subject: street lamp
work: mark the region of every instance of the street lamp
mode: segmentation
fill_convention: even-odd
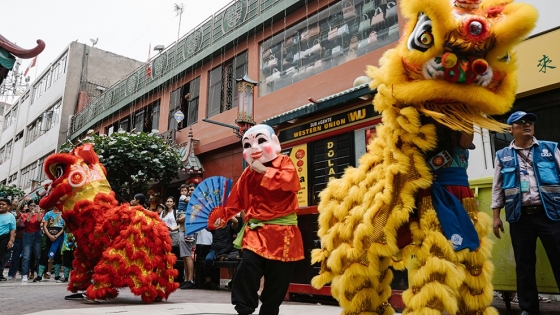
[[[254,87],[258,85],[258,82],[251,80],[246,74],[240,79],[236,79],[238,87],[238,111],[237,118],[235,122],[239,127],[239,131],[235,133],[240,137],[242,137],[245,131],[255,125],[256,123],[254,120]]]
[[[245,131],[256,124],[254,120],[254,87],[258,85],[258,82],[252,80],[246,74],[240,79],[236,79],[238,87],[238,109],[237,118],[235,122],[237,126],[230,125],[225,123],[215,121],[205,118],[202,121],[218,125],[225,127],[232,128],[237,137],[242,138]]]

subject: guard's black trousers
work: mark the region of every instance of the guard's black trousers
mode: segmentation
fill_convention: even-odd
[[[510,223],[510,232],[516,264],[517,288],[517,294],[520,308],[530,314],[539,314],[539,309],[538,292],[536,280],[536,242],[539,237],[547,254],[557,285],[560,286],[560,222],[550,220],[544,212],[534,214],[523,214],[520,220],[514,223]]]
[[[249,250],[244,248],[241,261],[233,280],[232,293],[232,301],[238,314],[252,314],[258,306],[258,292],[260,285],[260,279],[264,275],[264,286],[260,299],[262,303],[259,314],[264,315],[279,315],[279,307],[284,299],[290,283],[291,277],[295,262],[285,262],[267,259],[260,256]]]

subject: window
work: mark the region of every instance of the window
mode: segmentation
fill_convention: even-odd
[[[11,157],[12,149],[12,141],[9,141],[6,145],[4,161],[8,161]]]
[[[346,62],[396,41],[399,39],[399,33],[397,9],[396,3],[391,0],[387,6],[385,16],[379,5],[379,1],[367,0],[356,0],[350,1],[344,0],[332,4],[317,13],[273,36],[261,44],[259,87],[261,97],[294,83]]]
[[[26,138],[25,145],[26,146],[33,142],[33,141],[39,137],[40,127],[42,120],[42,116],[40,116],[27,127],[27,134]]]
[[[209,88],[207,117],[211,117],[231,109],[237,106],[237,88],[236,79],[241,78],[247,73],[247,52],[244,52],[234,58],[211,70],[209,76]]]
[[[136,132],[142,132],[144,129],[144,114],[145,109],[143,108],[142,108],[134,114],[134,128]]]
[[[47,77],[46,75],[41,78],[38,81],[34,87],[34,96],[33,100],[35,101],[36,100],[43,95],[46,90],[46,81]]]
[[[24,131],[23,130],[21,131],[17,134],[16,133],[15,142],[19,141],[22,137],[23,138]]]
[[[45,93],[51,86],[53,84],[59,79],[66,70],[67,58],[67,54],[55,62],[42,78],[41,77],[33,87],[33,95],[32,100],[35,101]]]
[[[129,129],[129,120],[127,119],[125,119],[121,121],[119,125],[119,130],[127,131],[128,133]]]
[[[198,120],[198,106],[199,102],[200,82],[200,77],[199,77],[190,82],[190,96],[188,101],[188,105],[186,121],[186,125],[189,126],[195,124]]]
[[[188,96],[188,84],[187,84],[171,92],[170,99],[170,103],[168,117],[168,130],[176,129],[178,130],[184,128],[184,120],[179,123],[177,121],[174,117],[174,114],[179,110],[185,114],[185,108],[184,104],[188,101],[184,98]]]
[[[3,130],[5,130],[11,125],[12,119],[12,111],[9,111],[4,117],[4,123]]]
[[[41,135],[54,128],[59,122],[61,111],[61,104],[62,100],[59,100],[56,104],[43,113],[43,115],[41,127]]]
[[[27,128],[27,133],[25,147],[47,132],[55,127],[59,123],[61,112],[61,99],[57,103],[48,109],[40,116],[31,123]]]
[[[1,165],[4,161],[5,153],[5,146],[1,148],[0,149],[0,163]]]
[[[37,167],[38,173],[36,177],[35,178],[42,182],[47,179],[45,172],[43,170],[44,162],[46,158],[52,154],[54,154],[54,151],[50,153],[41,158],[37,161]]]
[[[51,74],[52,72],[52,83],[56,82],[62,75],[64,73],[65,73],[67,62],[67,55],[65,55],[55,63],[52,67]]]
[[[21,171],[21,185],[22,189],[26,189],[30,187],[31,187],[31,180],[36,179],[35,177],[36,173],[37,166],[37,162],[35,161],[28,166],[23,168]]]
[[[16,185],[17,177],[17,173],[18,172],[14,173],[8,177],[8,185]]]
[[[151,112],[151,117],[148,119],[151,120],[151,128],[150,133],[152,129],[153,130],[159,130],[159,126],[160,108],[160,102],[158,99],[157,101],[149,105],[150,108],[150,105],[152,109]]]
[[[4,130],[6,129],[14,123],[16,122],[17,118],[17,112],[18,108],[17,105],[14,105],[10,111],[5,115],[4,122]]]
[[[176,129],[179,130],[196,123],[198,119],[198,108],[200,84],[200,77],[194,78],[194,80],[171,92],[170,103],[170,108],[168,120],[168,130]],[[184,114],[184,119],[178,124],[173,115],[179,110]]]

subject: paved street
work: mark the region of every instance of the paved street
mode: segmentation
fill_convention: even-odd
[[[38,314],[42,315],[51,314],[112,314],[116,313],[129,315],[160,314],[237,314],[230,302],[230,291],[223,289],[217,291],[201,290],[178,290],[171,295],[168,301],[161,302],[147,305],[142,303],[140,298],[131,294],[129,290],[125,288],[116,299],[99,303],[87,301],[70,301],[64,300],[64,296],[70,294],[66,290],[66,284],[58,284],[51,280],[35,283],[31,282],[22,283],[18,277],[18,281],[0,281],[0,314]],[[280,314],[287,315],[297,314],[316,315],[338,315],[341,311],[340,307],[329,305],[320,305],[312,303],[283,302]]]
[[[99,303],[87,301],[70,301],[64,300],[64,296],[70,294],[66,290],[66,284],[57,284],[52,280],[44,281],[40,283],[22,283],[18,277],[17,281],[0,282],[0,314],[33,314],[37,315],[58,314],[76,314],[80,315],[107,314],[139,315],[148,314],[186,314],[207,315],[236,314],[230,302],[230,291],[223,289],[218,291],[198,290],[179,290],[172,294],[168,301],[146,305],[141,302],[140,298],[131,294],[128,289],[124,289],[116,299]],[[284,302],[279,310],[281,315],[337,315],[341,313],[341,309],[337,306],[312,303]],[[541,304],[541,315],[547,315],[560,314],[560,302],[555,301]],[[506,311],[504,301],[495,298],[493,305],[499,310],[500,315],[517,315],[521,312],[517,305],[513,305],[510,314]]]

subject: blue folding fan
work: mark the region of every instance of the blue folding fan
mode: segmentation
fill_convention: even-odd
[[[195,189],[187,206],[185,223],[186,233],[190,235],[207,227],[208,225],[208,218],[212,210],[213,209],[226,203],[228,197],[232,186],[233,180],[227,178],[222,176],[213,176],[202,181]]]

